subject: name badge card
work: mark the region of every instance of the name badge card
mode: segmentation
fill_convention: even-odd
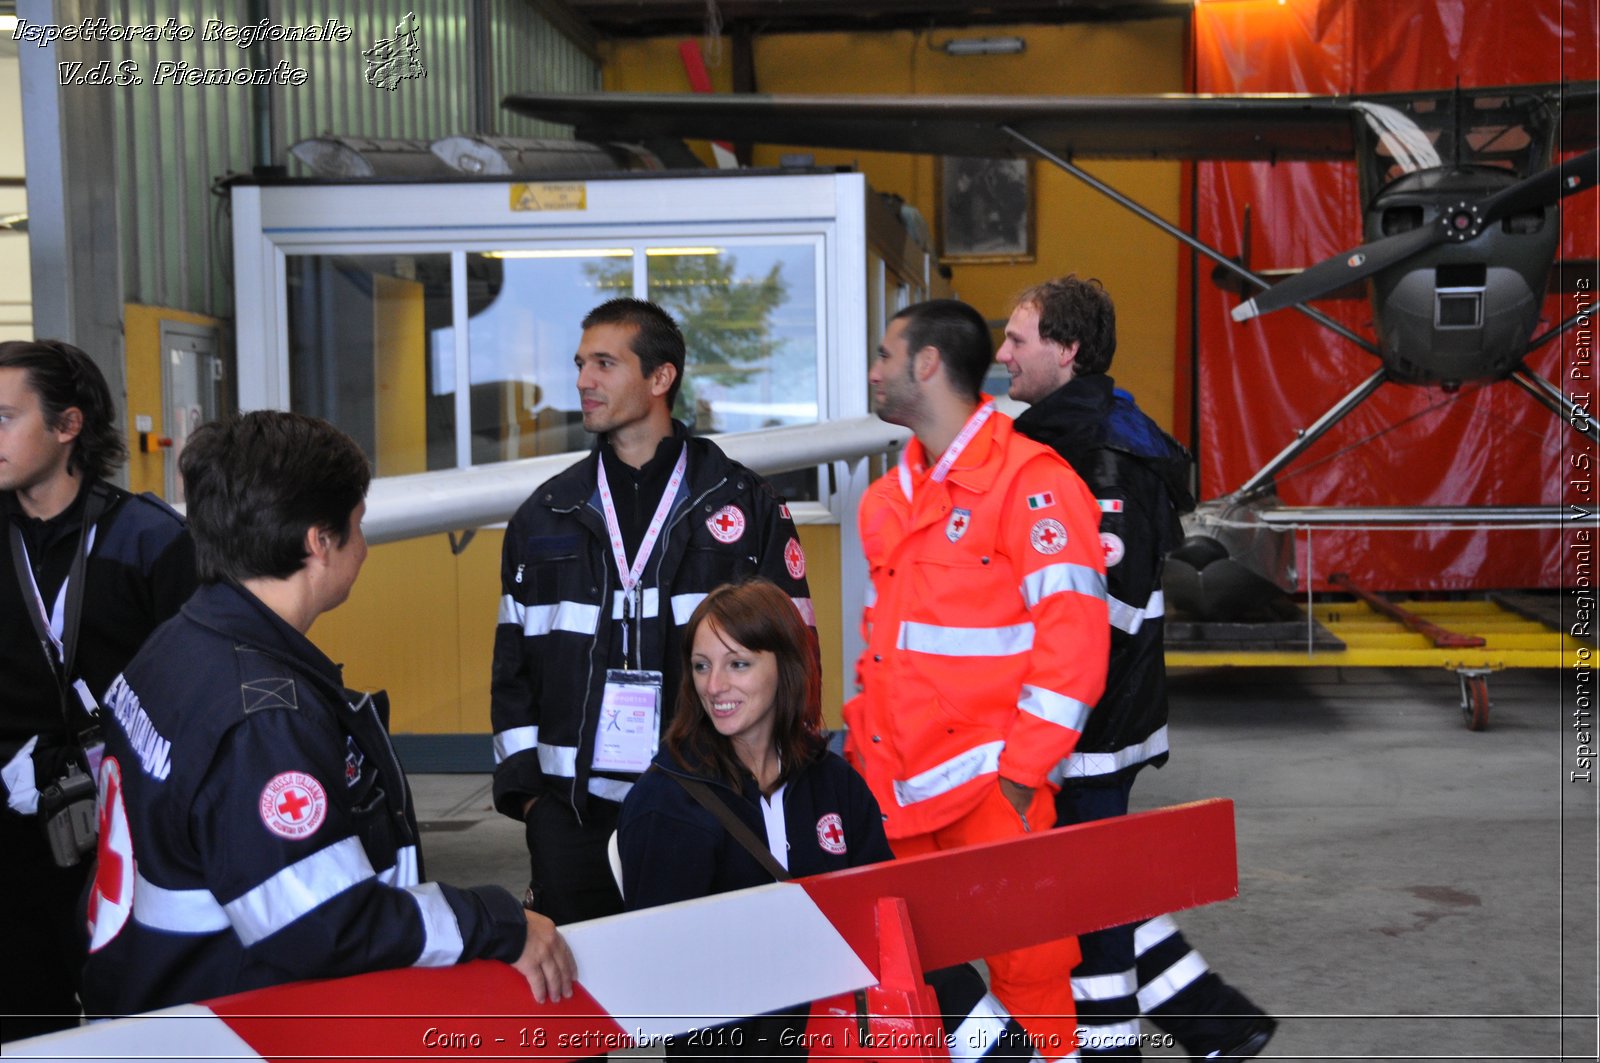
[[[607,672],[593,762],[593,768],[610,771],[641,772],[646,770],[658,749],[661,699],[663,684],[663,674],[657,671],[612,669]]]

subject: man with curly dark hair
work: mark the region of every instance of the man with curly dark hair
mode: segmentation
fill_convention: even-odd
[[[76,906],[90,864],[78,848],[92,841],[93,777],[98,761],[97,706],[106,688],[154,628],[176,611],[196,586],[193,546],[180,517],[157,498],[131,495],[105,481],[127,456],[110,391],[97,365],[80,349],[57,341],[0,342],[0,508],[5,526],[0,541],[0,675],[5,676],[0,708],[0,773],[7,807],[0,814],[0,875],[8,901],[0,952],[9,957],[0,991],[6,1041],[39,1034],[76,1024],[78,973],[85,957]],[[53,847],[46,828],[52,820],[56,828]],[[76,835],[62,832],[76,822]]]

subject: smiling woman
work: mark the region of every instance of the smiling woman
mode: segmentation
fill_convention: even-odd
[[[686,627],[678,710],[650,770],[635,785],[621,809],[618,832],[624,900],[631,910],[892,859],[878,806],[862,778],[827,746],[821,729],[820,667],[814,638],[785,592],[765,579],[718,586],[699,603]],[[1033,1054],[1019,1026],[986,990],[974,967],[963,965],[927,973],[952,1037],[959,1027],[967,1040],[950,1047],[957,1058],[1028,1058]],[[806,1033],[809,1004],[802,1001],[784,1012],[694,1032],[665,1046],[671,1057],[803,1056],[814,1041]],[[728,926],[727,934],[744,934],[749,928]]]

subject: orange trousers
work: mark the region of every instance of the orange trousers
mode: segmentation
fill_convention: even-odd
[[[986,957],[992,991],[1021,1024],[1044,1060],[1056,1060],[1068,1055],[1076,1048],[1076,1020],[1070,974],[1081,958],[1076,937],[1067,937],[1032,947]],[[1027,829],[997,784],[981,804],[957,821],[930,833],[890,840],[891,848],[899,859],[985,842],[991,842],[1053,827],[1055,819],[1053,792],[1047,787],[1036,788],[1027,815]]]

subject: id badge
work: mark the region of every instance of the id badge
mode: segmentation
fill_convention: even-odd
[[[610,669],[607,673],[592,767],[603,770],[639,773],[647,770],[658,748],[661,700],[663,681],[662,673],[655,671]]]

